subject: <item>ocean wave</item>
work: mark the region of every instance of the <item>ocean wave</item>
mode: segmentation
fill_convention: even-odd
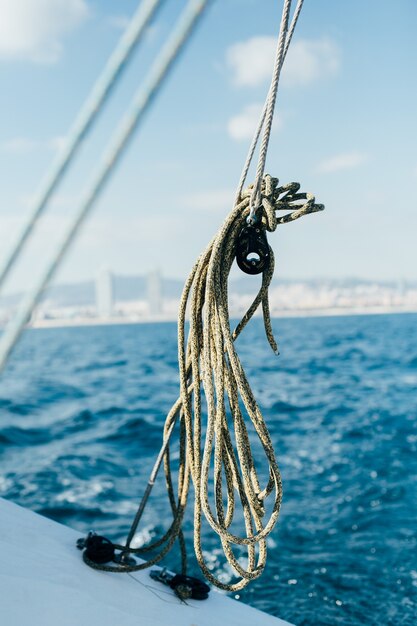
[[[417,578],[415,565],[417,502],[417,397],[413,375],[417,364],[417,347],[409,343],[415,332],[417,316],[374,316],[279,321],[281,357],[271,354],[260,320],[254,320],[240,338],[237,347],[269,428],[283,477],[284,496],[279,524],[269,543],[269,562],[266,574],[239,594],[238,598],[299,625],[415,625]],[[11,367],[0,381],[0,451],[2,455],[1,494],[56,520],[77,527],[83,533],[91,528],[117,539],[126,535],[160,446],[165,415],[178,396],[178,372],[176,364],[175,324],[153,326],[107,327],[53,331],[46,342],[41,334],[28,331]],[[156,483],[139,531],[141,541],[160,532],[170,523],[171,515],[162,473]],[[227,577],[216,536],[204,526],[203,543],[212,570]],[[187,512],[184,524],[186,540],[192,553],[192,510]],[[261,453],[255,457],[263,481],[268,479]],[[178,456],[178,430],[173,435],[173,458]],[[175,568],[177,560],[175,551],[165,562]],[[192,560],[191,570],[199,574]],[[251,426],[250,437],[256,440]]]

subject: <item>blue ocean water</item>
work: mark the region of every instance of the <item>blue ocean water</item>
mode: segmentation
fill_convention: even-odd
[[[393,315],[273,320],[282,355],[275,357],[267,344],[260,319],[253,322],[237,342],[248,376],[269,426],[283,476],[284,496],[280,521],[269,542],[269,559],[265,575],[239,594],[240,600],[299,625],[417,625],[417,314]],[[114,539],[125,536],[161,441],[161,430],[167,410],[177,398],[176,325],[165,324],[34,330],[28,331],[0,382],[0,495],[85,532],[92,528]],[[161,476],[143,519],[141,533],[145,539],[160,533],[170,513]],[[220,551],[210,532],[205,539],[208,558],[216,574],[224,570]],[[174,568],[178,558],[173,553],[166,562]],[[186,536],[191,541],[191,527],[187,521]]]

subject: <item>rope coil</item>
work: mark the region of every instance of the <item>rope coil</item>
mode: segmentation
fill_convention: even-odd
[[[240,361],[234,342],[261,304],[266,335],[272,349],[277,353],[278,348],[272,332],[268,298],[268,289],[274,272],[274,255],[270,247],[270,263],[263,274],[261,287],[256,297],[236,329],[231,332],[228,307],[228,278],[236,253],[236,240],[249,214],[253,185],[242,194],[242,201],[234,208],[221,229],[197,262],[187,282],[180,305],[179,324],[179,351],[181,398],[180,419],[184,421],[186,433],[186,448],[195,495],[194,520],[194,546],[197,560],[206,578],[222,589],[236,591],[261,574],[266,562],[266,539],[277,521],[282,495],[281,479],[269,433]],[[265,175],[261,190],[261,219],[268,231],[274,231],[278,225],[324,208],[311,194],[299,193],[299,183],[278,187],[278,179]],[[203,515],[219,537],[228,563],[241,579],[232,585],[224,583],[214,576],[206,564],[201,546],[201,523]],[[252,423],[268,464],[269,481],[261,488],[253,455],[245,417]],[[236,536],[229,529],[234,519],[237,498],[242,508],[246,532],[245,536]],[[231,549],[233,545],[247,546],[247,569],[241,566]],[[209,494],[210,468],[213,463],[214,471],[215,511],[210,504]],[[204,448],[201,454],[203,395],[206,401],[207,419]],[[264,521],[266,500],[274,492],[271,516]],[[188,301],[190,305],[190,318],[188,336],[185,343],[185,314]],[[276,211],[290,210],[282,217],[276,217]]]
[[[250,211],[251,185],[242,194],[242,200],[232,211],[217,234],[197,261],[185,284],[180,305],[178,331],[180,395],[168,414],[164,428],[164,467],[168,494],[174,520],[162,539],[139,549],[115,544],[116,549],[133,554],[141,554],[158,549],[156,556],[146,562],[135,565],[103,565],[92,562],[84,551],[83,558],[87,564],[97,569],[116,572],[136,571],[154,565],[166,555],[178,538],[180,544],[184,574],[186,574],[186,551],[181,526],[187,502],[191,481],[194,489],[194,549],[198,564],[207,579],[222,590],[237,591],[262,574],[266,561],[267,550],[266,539],[277,521],[282,497],[282,483],[269,432],[242,366],[235,345],[236,339],[261,305],[267,339],[274,352],[279,352],[272,330],[268,298],[268,289],[274,272],[274,255],[270,247],[270,263],[263,273],[261,286],[251,305],[233,332],[230,327],[228,304],[228,278],[236,253],[237,239]],[[312,194],[300,192],[300,184],[292,183],[280,187],[276,178],[266,175],[261,186],[261,210],[259,218],[270,233],[279,225],[323,209],[323,205],[317,204]],[[225,583],[213,574],[206,562],[203,552],[201,538],[203,518],[219,537],[227,561],[239,579],[233,583]],[[269,477],[266,485],[261,486],[257,468],[261,463],[254,459],[247,424],[248,418],[261,445],[267,465]],[[169,442],[174,425],[179,421],[180,432],[176,490],[173,479],[174,468],[171,459]],[[245,535],[239,536],[230,531],[238,505],[243,513]],[[247,562],[245,568],[233,552],[233,546],[246,546]],[[270,517],[264,520],[267,501],[273,493]],[[210,502],[211,466],[213,471],[214,507]],[[190,311],[188,335],[186,333],[186,319],[188,306]],[[279,217],[276,212],[288,211]]]

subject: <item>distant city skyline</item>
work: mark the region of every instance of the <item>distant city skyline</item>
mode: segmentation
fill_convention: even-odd
[[[108,318],[112,316],[114,309],[113,277],[112,272],[107,268],[105,267],[100,269],[95,282],[95,295],[97,315],[104,318]]]
[[[113,323],[131,323],[151,321],[173,321],[177,318],[183,282],[163,277],[159,271],[153,271],[143,276],[118,276],[103,268],[94,280],[86,283],[63,285],[51,288],[37,308],[32,319],[32,326],[50,326]],[[316,279],[308,281],[273,280],[269,292],[271,316],[364,314],[371,313],[417,312],[417,280],[413,283],[398,282],[388,283],[369,282],[354,280],[322,280]],[[259,277],[242,276],[229,282],[229,307],[231,317],[240,318],[249,307],[259,286]],[[0,325],[13,317],[18,298],[0,299]]]
[[[404,0],[399,8],[387,0],[354,1],[347,3],[306,2],[287,60],[278,99],[277,120],[271,139],[267,170],[285,183],[295,179],[327,207],[324,212],[278,228],[269,238],[277,258],[276,275],[293,279],[360,277],[373,280],[417,280],[417,215],[413,201],[417,179],[417,151],[414,134],[417,81],[410,80],[417,62],[415,39],[417,2]],[[256,0],[228,0],[214,2],[133,142],[123,162],[58,274],[56,284],[89,280],[103,264],[118,274],[146,273],[159,266],[164,274],[184,280],[196,259],[229,212],[253,127],[267,91],[281,3],[265,0],[261,11]],[[35,21],[30,0],[8,0],[0,5],[0,69],[2,85],[2,117],[0,121],[0,262],[7,256],[42,178],[74,118],[137,4],[132,0],[94,2],[89,0],[45,1],[39,4]],[[23,260],[6,286],[5,294],[23,290],[31,284],[58,241],[95,162],[157,48],[162,44],[183,2],[165,3],[91,138],[51,206],[51,215],[38,230]]]

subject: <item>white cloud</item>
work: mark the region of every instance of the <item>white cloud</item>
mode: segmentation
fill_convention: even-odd
[[[24,137],[13,137],[0,142],[0,152],[11,155],[26,155],[40,149],[47,149],[55,152],[61,150],[66,141],[65,137],[57,136],[47,140],[35,140]]]
[[[229,136],[236,140],[244,140],[252,138],[256,130],[263,107],[263,103],[253,103],[245,107],[242,112],[232,117],[228,122],[227,128]],[[275,113],[272,129],[276,131],[282,127],[282,119]]]
[[[88,15],[89,11],[85,0],[0,0],[0,59],[25,59],[36,62],[45,63],[52,63],[58,60],[62,51],[62,39],[64,35],[72,30],[82,22]]]
[[[338,73],[340,66],[340,52],[338,47],[332,40],[325,38],[315,40],[300,39],[290,46],[288,54],[283,67],[282,80],[283,84],[290,86],[306,85],[314,82],[320,79],[334,76]]]
[[[15,137],[2,141],[0,144],[0,152],[13,155],[27,154],[33,151],[36,145],[36,142],[28,138],[22,137]]]
[[[325,38],[314,40],[300,39],[292,43],[287,56],[285,60],[281,79],[283,84],[290,86],[307,85],[319,79],[335,75],[338,71],[340,64],[340,52],[338,47],[332,40]],[[267,36],[257,36],[231,46],[226,52],[226,62],[232,73],[232,80],[236,85],[254,87],[262,84],[270,80],[272,72],[277,41],[275,37]]]
[[[332,173],[338,171],[349,169],[353,169],[360,166],[368,160],[368,156],[366,154],[358,152],[352,152],[350,153],[345,153],[333,156],[320,162],[316,168],[318,173]]]
[[[227,64],[232,71],[233,81],[236,85],[243,86],[255,86],[263,83],[265,80],[270,79],[273,65],[274,53],[276,45],[276,41],[273,37],[265,36],[258,36],[249,39],[246,41],[237,43],[229,47],[226,53],[226,60]]]

